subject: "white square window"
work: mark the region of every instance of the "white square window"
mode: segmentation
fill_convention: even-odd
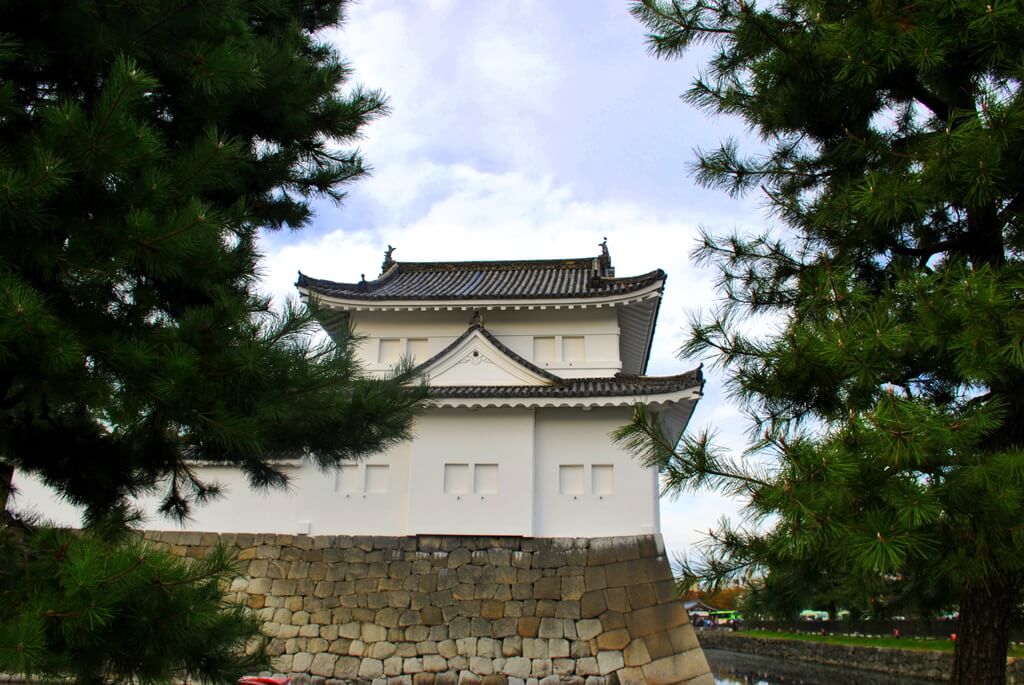
[[[563,348],[563,353],[562,357],[563,361],[583,361],[585,358],[585,339],[581,336],[567,336],[562,338]]]
[[[534,337],[534,362],[547,362],[554,361],[555,357],[555,337]]]
[[[365,492],[369,494],[383,494],[389,492],[389,467],[386,465],[367,465],[365,479]]]
[[[336,490],[341,493],[346,494],[357,494],[361,493],[362,484],[359,471],[360,467],[357,465],[343,465],[338,468],[336,475]]]
[[[450,463],[444,465],[444,492],[447,494],[468,494],[470,485],[469,474],[469,464]]]
[[[474,494],[498,494],[499,490],[499,473],[497,464],[476,464],[474,467]]]
[[[384,364],[394,364],[398,362],[401,356],[401,340],[397,338],[381,338],[379,342],[378,362]]]
[[[582,495],[584,492],[584,469],[583,465],[560,465],[559,470],[559,493],[565,495]]]
[[[614,476],[613,465],[598,465],[594,464],[591,469],[592,481],[592,493],[598,495],[612,495],[614,492]]]
[[[422,362],[428,359],[428,339],[424,338],[410,338],[407,342],[407,356],[411,358],[414,362]]]

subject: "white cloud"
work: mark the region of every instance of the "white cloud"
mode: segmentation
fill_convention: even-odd
[[[386,244],[397,246],[396,258],[411,261],[481,259],[547,258],[597,255],[599,242],[607,235],[618,274],[627,275],[662,267],[671,274],[659,333],[669,347],[677,345],[673,310],[684,303],[706,305],[710,296],[705,277],[686,261],[686,248],[696,237],[696,222],[686,217],[666,217],[641,206],[613,202],[591,203],[578,201],[570,187],[556,185],[550,178],[532,177],[520,172],[487,173],[463,164],[445,166],[433,163],[421,163],[402,168],[400,185],[389,171],[367,182],[362,191],[386,210],[386,220],[370,229],[339,229],[307,238],[301,235],[266,256],[267,289],[278,296],[291,293],[296,271],[340,281],[357,281],[362,273],[374,279]],[[423,203],[425,208],[408,217],[410,207]]]

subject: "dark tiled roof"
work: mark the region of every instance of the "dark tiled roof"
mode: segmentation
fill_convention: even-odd
[[[327,296],[360,300],[465,300],[499,298],[599,297],[633,292],[665,279],[665,273],[659,269],[639,276],[616,278],[607,258],[600,256],[591,258],[517,261],[435,262],[390,262],[389,268],[376,280],[353,283],[341,283],[309,277],[300,272],[296,286]]]
[[[640,376],[619,374],[611,377],[560,379],[558,384],[545,386],[434,386],[430,388],[432,396],[436,398],[544,398],[642,396],[677,392],[703,385],[702,369],[698,368],[680,375],[661,377]]]
[[[512,360],[536,374],[554,382],[561,382],[561,378],[535,365],[510,349],[484,327],[482,323],[472,323],[468,329],[455,340],[439,352],[417,366],[413,373],[418,373],[423,371],[457,347],[469,336],[478,331],[498,349]]]

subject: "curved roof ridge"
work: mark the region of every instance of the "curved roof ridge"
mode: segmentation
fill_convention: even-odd
[[[593,268],[596,257],[582,257],[580,258],[568,258],[525,260],[500,260],[430,261],[421,262],[405,261],[395,261],[395,267],[406,270],[450,270],[454,269],[471,270],[481,267],[509,270],[542,266],[562,266],[566,268]]]
[[[615,276],[599,276],[599,279],[621,283],[635,281],[645,281],[655,277],[663,278],[667,275],[662,269],[658,268],[645,273],[632,276],[625,276],[621,277]]]
[[[695,375],[702,377],[703,363],[697,367],[677,374],[661,375],[639,374],[630,374],[619,372],[614,376],[623,380],[646,381],[653,381],[662,380],[666,381],[686,378]]]

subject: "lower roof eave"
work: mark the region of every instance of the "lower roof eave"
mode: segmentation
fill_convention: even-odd
[[[548,408],[578,408],[587,409],[603,407],[631,407],[639,404],[654,409],[662,409],[684,403],[695,404],[702,395],[701,387],[697,386],[674,392],[642,395],[602,396],[522,396],[506,397],[497,393],[493,396],[453,397],[435,396],[431,405],[436,408]]]

